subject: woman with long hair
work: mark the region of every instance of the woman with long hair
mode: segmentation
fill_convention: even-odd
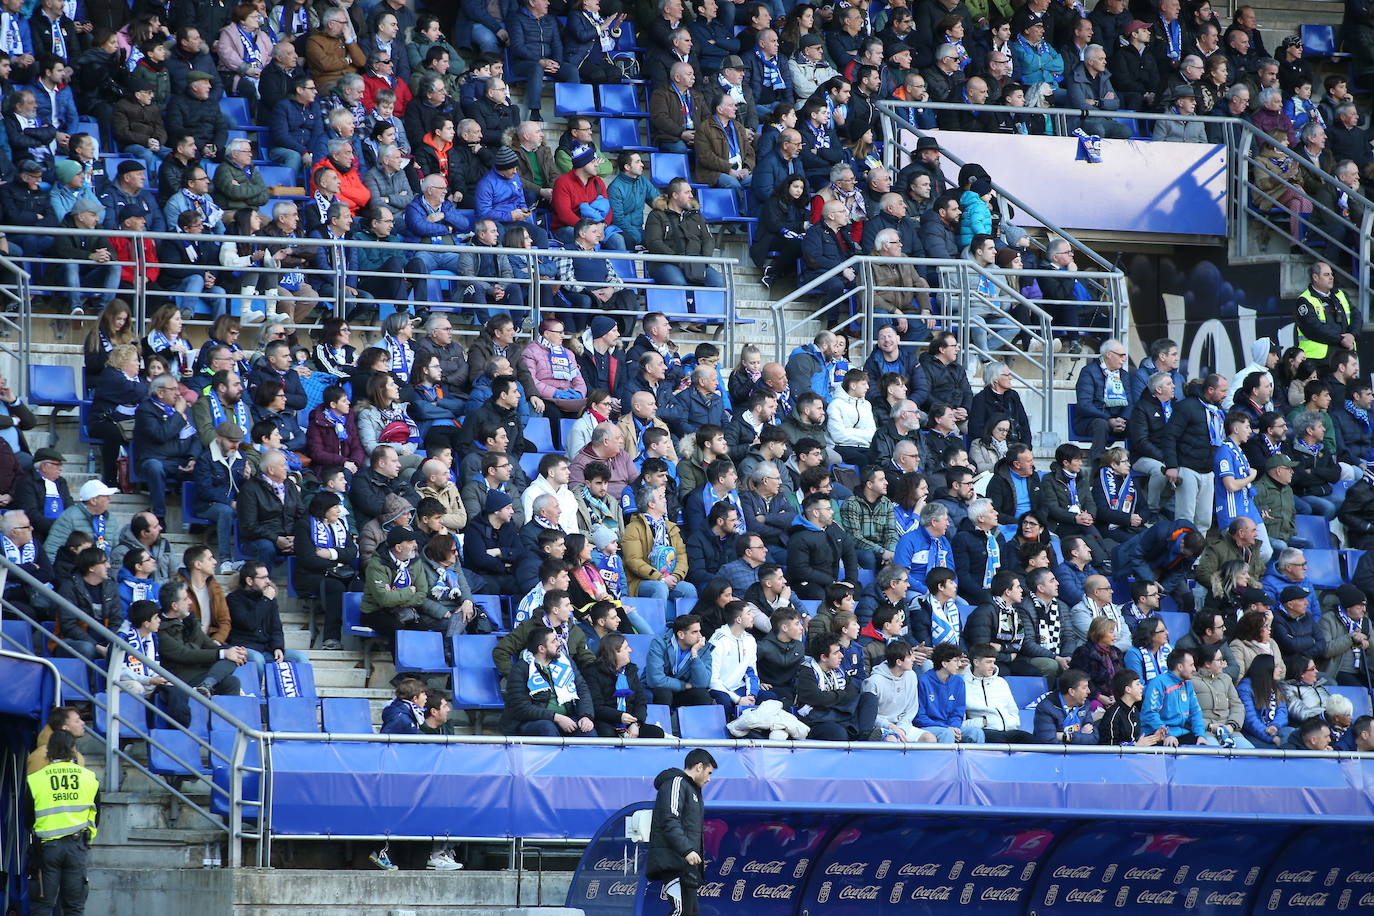
[[[1208,591],[1202,608],[1222,615],[1229,630],[1237,622],[1246,605],[1241,591],[1251,587],[1252,579],[1249,564],[1242,560],[1234,559],[1222,563],[1210,581],[1201,583]]]
[[[631,648],[624,636],[618,633],[609,633],[601,639],[595,663],[582,671],[592,698],[594,713],[593,717],[598,737],[661,738],[665,735],[660,727],[646,723],[649,694],[641,682],[638,667],[631,659]]]
[[[379,373],[390,373],[391,356],[385,348],[371,346],[364,349],[358,357],[350,379],[352,391],[356,393],[359,399],[366,396],[368,385],[372,377]]]
[[[569,594],[578,617],[584,616],[592,604],[602,601],[612,602],[618,609],[621,632],[645,634],[654,633],[654,628],[639,611],[623,605],[620,599],[609,591],[592,555],[593,545],[591,538],[583,534],[571,534],[565,540],[564,560],[573,566],[569,576]]]
[[[806,179],[799,175],[783,180],[766,202],[750,253],[751,259],[764,270],[762,283],[768,287],[776,277],[795,275],[798,260],[801,256],[801,241],[810,223]],[[732,402],[740,405],[744,401],[735,401],[732,394]]]
[[[341,632],[343,593],[362,587],[357,575],[358,553],[356,541],[343,517],[342,501],[339,495],[324,489],[315,495],[296,523],[294,535],[297,546],[295,554],[294,585],[300,595],[318,595],[324,618],[321,632],[321,648],[328,650],[342,649]]]
[[[723,577],[718,576],[711,579],[701,590],[692,612],[700,618],[703,638],[709,640],[715,631],[726,624],[725,607],[735,599],[732,586],[728,580]]]
[[[797,111],[793,106],[780,104],[760,118],[760,133],[756,149],[756,162],[760,162],[767,154],[776,148],[782,132],[789,129],[795,129],[797,121]],[[786,66],[785,60],[781,65]]]
[[[978,473],[992,472],[999,461],[1006,456],[1012,424],[1011,419],[1003,415],[994,415],[988,421],[981,436],[972,441],[969,451],[969,459]]]
[[[253,391],[253,401],[252,414],[255,421],[269,420],[277,429],[282,438],[282,447],[292,452],[305,453],[307,449],[307,437],[298,420],[297,411],[287,410],[285,389],[281,382],[274,379],[269,379],[259,383]]]
[[[1288,706],[1280,683],[1281,678],[1276,672],[1276,661],[1273,655],[1260,654],[1254,657],[1237,687],[1237,692],[1245,712],[1243,734],[1258,748],[1281,747],[1294,729],[1289,725]]]
[[[786,17],[779,38],[779,54],[784,58],[791,58],[799,51],[801,38],[806,35],[821,35],[821,26],[817,19],[817,11],[814,5],[807,3],[801,3],[794,7]]]
[[[1115,675],[1126,667],[1123,652],[1115,646],[1118,624],[1109,617],[1099,616],[1090,621],[1085,643],[1075,649],[1070,660],[1070,668],[1083,671],[1089,676],[1090,698],[1106,704],[1114,699],[1112,681]]]
[[[461,418],[466,412],[466,405],[463,399],[450,397],[442,386],[442,369],[438,355],[431,351],[424,351],[417,354],[409,379],[407,394],[411,414],[420,428],[422,437],[427,443],[444,445],[455,451],[460,447],[459,426]]]
[[[338,316],[330,316],[324,319],[312,356],[314,364],[318,370],[342,380],[348,379],[356,369],[358,360],[356,351],[351,342],[351,329],[347,320]]]
[[[220,285],[240,296],[240,316],[243,323],[255,324],[265,320],[267,314],[251,307],[251,301],[259,297],[259,291],[267,287],[267,282],[273,275],[257,271],[251,268],[273,268],[275,264],[271,253],[265,244],[227,241],[221,244],[219,255],[220,265],[235,273],[231,275],[221,275]],[[268,224],[267,218],[255,208],[243,207],[235,212],[228,234],[239,236],[259,236]]]
[[[1284,350],[1273,373],[1275,383],[1274,388],[1275,407],[1293,408],[1301,405],[1303,400],[1302,388],[1309,379],[1313,377],[1314,365],[1303,366],[1308,362],[1306,354],[1300,347],[1292,346]]]
[[[95,327],[86,336],[84,350],[86,385],[89,389],[103,370],[111,352],[120,345],[134,343],[134,338],[131,320],[131,308],[124,299],[115,298],[101,312]]]
[[[1049,531],[1045,525],[1040,514],[1032,510],[1024,513],[1017,519],[1017,529],[1012,539],[1012,546],[1019,548],[1024,545],[1034,543],[1050,546],[1052,541]]]
[[[929,483],[924,475],[913,472],[900,476],[889,485],[889,496],[893,504],[894,515],[900,535],[905,535],[920,525],[920,514],[926,504],[929,494]]]
[[[1281,651],[1272,637],[1273,612],[1269,610],[1245,613],[1236,625],[1233,638],[1229,645],[1240,672],[1247,672],[1256,658],[1266,655],[1274,658],[1274,678],[1282,681],[1286,676],[1286,670]]]
[[[760,381],[763,362],[761,350],[755,344],[745,344],[742,348],[734,368],[727,379],[727,390],[732,404],[737,405],[737,409],[743,409],[753,391]]]
[[[149,332],[143,341],[143,357],[157,355],[163,358],[172,374],[178,378],[188,376],[192,370],[190,345],[182,336],[183,318],[176,305],[169,303],[158,308],[148,320]]]
[[[197,374],[206,376],[208,383],[208,376],[214,374],[210,369],[210,353],[221,346],[228,347],[235,362],[234,368],[244,380],[251,371],[252,362],[257,356],[256,352],[245,351],[239,344],[241,333],[241,319],[226,313],[217,317],[212,324],[206,340],[197,353],[194,367]]]
[[[389,372],[372,374],[366,386],[367,405],[358,411],[356,419],[364,452],[369,455],[380,444],[390,444],[398,453],[403,469],[412,470],[420,464],[421,458],[416,452],[421,439],[418,426],[409,414],[408,405],[400,399],[400,390],[395,378]]]

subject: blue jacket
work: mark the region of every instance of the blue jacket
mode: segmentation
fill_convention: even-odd
[[[185,417],[174,411],[168,416],[162,405],[150,396],[139,403],[135,416],[134,441],[137,445],[136,457],[139,462],[148,459],[158,459],[183,464],[200,451],[200,443],[194,432],[194,428]],[[183,438],[180,432],[191,427],[191,434]]]
[[[1108,408],[1104,404],[1106,376],[1100,360],[1093,360],[1085,365],[1080,371],[1075,385],[1077,434],[1085,436],[1085,423],[1092,419],[1127,418],[1130,410],[1129,396],[1125,405]],[[1126,373],[1122,370],[1123,395],[1125,395]]]
[[[851,241],[847,248],[842,248],[838,235],[823,222],[812,225],[802,238],[802,255],[805,269],[800,279],[802,283],[808,282],[837,266],[853,254],[858,253]],[[839,273],[831,277],[830,283],[843,284],[847,283]],[[839,231],[848,238],[849,228],[845,227]]]
[[[382,717],[382,725],[380,731],[383,734],[415,735],[420,733],[409,701],[397,698],[383,708]]]
[[[1192,523],[1184,520],[1171,520],[1159,522],[1117,547],[1113,554],[1113,568],[1118,575],[1131,575],[1143,581],[1166,581],[1181,574],[1187,575],[1195,564],[1196,558],[1185,561],[1180,554],[1181,542],[1188,532],[1196,530]]]
[[[305,106],[288,97],[278,103],[273,110],[269,130],[269,147],[290,149],[302,154],[315,150],[320,146],[324,133],[324,118],[318,101]]]
[[[809,343],[797,347],[790,353],[786,365],[788,380],[794,398],[808,391],[818,394],[827,405],[831,400],[831,391],[835,362],[822,355],[814,343]]]
[[[1290,615],[1285,607],[1276,606],[1273,616],[1272,635],[1279,648],[1285,656],[1300,654],[1316,660],[1320,667],[1326,654],[1327,641],[1318,626],[1317,619],[1310,611],[1310,603],[1315,600],[1314,595],[1309,594],[1309,612],[1295,618]]]
[[[1261,585],[1275,610],[1274,632],[1277,637],[1280,625],[1278,621],[1281,594],[1283,589],[1290,585],[1298,585],[1309,592],[1307,600],[1308,610],[1306,617],[1311,618],[1314,625],[1321,615],[1321,609],[1316,596],[1316,590],[1306,578],[1297,583],[1293,583],[1286,577],[1279,574],[1274,565],[1275,561],[1271,561],[1262,579]]]
[[[1059,598],[1070,608],[1081,601],[1084,595],[1084,584],[1087,577],[1100,574],[1090,563],[1082,572],[1066,561],[1055,566],[1055,575],[1060,584]]]
[[[958,239],[960,247],[967,247],[975,234],[991,234],[993,226],[990,206],[978,195],[970,190],[963,192],[960,198],[962,213],[959,226]]]
[[[778,69],[784,85],[782,89],[778,90],[774,102],[761,104],[760,112],[770,110],[778,104],[793,106],[797,103],[795,88],[793,84],[789,62],[780,52],[776,59]],[[767,88],[764,62],[758,51],[755,49],[740,55],[748,70],[744,83],[753,88],[756,98]],[[703,64],[706,55],[703,53]]]
[[[196,508],[198,512],[211,503],[229,505],[236,501],[243,484],[251,477],[252,471],[246,459],[237,455],[231,467],[227,467],[221,462],[213,460],[211,453],[207,451],[197,461],[193,471],[193,479],[196,496]]]
[[[933,537],[924,526],[918,526],[899,539],[894,551],[893,564],[908,567],[910,587],[914,593],[923,595],[927,593],[926,576],[930,569],[940,567],[954,569],[954,557],[952,547],[947,536]]]
[[[1249,678],[1244,678],[1237,686],[1237,692],[1244,708],[1243,734],[1257,746],[1262,747],[1274,746],[1274,740],[1264,732],[1271,725],[1276,727],[1281,731],[1289,726],[1288,709],[1280,687],[1279,698],[1273,718],[1270,720],[1267,706],[1262,712],[1256,706],[1252,683]]]
[[[509,53],[516,74],[523,74],[528,66],[541,59],[563,61],[565,56],[557,19],[548,14],[538,20],[523,6],[515,15],[507,19],[510,42]]]
[[[404,234],[407,240],[429,244],[453,244],[453,235],[465,231],[466,221],[458,209],[452,202],[445,199],[441,205],[442,221],[435,223],[428,220],[431,209],[423,197],[417,196],[407,206],[404,212]]]
[[[527,208],[524,188],[518,172],[509,179],[503,178],[494,168],[480,179],[475,190],[475,214],[478,219],[489,218],[503,224],[513,222],[512,211]]]
[[[1130,402],[1134,403],[1147,393],[1148,379],[1158,371],[1152,359],[1146,358],[1130,376],[1127,380],[1128,397]],[[1175,403],[1184,397],[1185,374],[1177,367],[1170,374],[1175,384]]]
[[[1055,88],[1059,86],[1064,76],[1064,62],[1062,56],[1052,48],[1048,41],[1043,41],[1038,48],[1032,46],[1022,38],[1018,37],[1011,42],[1011,48],[1015,80],[1028,85],[1043,82],[1052,84]]]
[[[710,651],[704,644],[694,659],[688,654],[680,661],[675,635],[670,631],[655,636],[648,651],[648,659],[644,667],[644,683],[650,690],[657,688],[678,692],[694,688],[709,688],[711,674],[711,664]]]
[[[632,179],[622,172],[609,183],[607,190],[613,216],[613,224],[627,234],[627,242],[642,243],[646,208],[660,193],[646,174]]]
[[[1036,744],[1056,744],[1063,743],[1055,736],[1064,730],[1066,720],[1069,716],[1069,709],[1065,706],[1062,695],[1057,691],[1051,691],[1039,701],[1034,714],[1034,738]],[[1099,737],[1095,732],[1085,734],[1080,728],[1070,736],[1067,743],[1086,745],[1098,745]],[[1087,707],[1078,707],[1078,715],[1083,718],[1088,718]]]
[[[438,391],[425,389],[417,385],[408,388],[409,413],[419,426],[422,436],[427,435],[430,429],[437,425],[455,427],[465,414],[467,405],[464,400],[447,397],[440,397]]]
[[[1189,734],[1201,737],[1205,734],[1205,722],[1193,685],[1169,671],[1153,679],[1146,687],[1140,713],[1141,734],[1155,731],[1162,726],[1168,729],[1169,734],[1176,737]]]
[[[148,580],[140,579],[127,569],[121,568],[117,576],[117,587],[122,610],[126,619],[131,605],[135,599],[135,588],[139,586],[139,590],[143,595],[143,600],[158,601],[160,593],[160,583],[155,580]]]
[[[913,722],[919,727],[961,727],[965,718],[966,706],[966,682],[961,676],[953,676],[942,682],[933,668],[919,677],[919,706]]]
[[[162,208],[157,204],[156,197],[146,188],[131,196],[127,194],[112,181],[99,196],[105,210],[102,226],[107,229],[116,229],[117,212],[124,206],[137,206],[145,212],[146,231],[159,232],[168,231]]]
[[[755,171],[750,186],[750,194],[758,207],[762,207],[775,192],[778,186],[786,179],[792,176],[805,176],[800,157],[785,161],[776,149],[758,158]]]
[[[676,396],[676,401],[684,417],[684,428],[695,429],[707,424],[717,425],[723,428],[728,421],[728,417],[723,399],[718,393],[711,396],[709,402],[694,385]]]
[[[60,131],[70,133],[75,131],[79,120],[79,116],[72,89],[66,85],[56,92],[56,111],[47,91],[38,82],[25,87],[33,93],[37,102],[37,112],[41,123],[55,127]]]

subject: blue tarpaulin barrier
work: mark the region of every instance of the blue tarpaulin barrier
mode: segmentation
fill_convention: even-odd
[[[1001,813],[984,808],[882,807],[839,808],[818,804],[745,805],[707,802],[704,843],[707,866],[699,896],[702,916],[748,913],[752,916],[870,916],[875,913],[1011,916],[1118,913],[1265,914],[1369,911],[1374,905],[1373,827],[1353,818],[1344,823],[1313,827],[1310,819],[1175,818],[1106,812],[1013,811]],[[633,916],[668,912],[660,884],[644,879],[647,848],[625,839],[625,818],[645,803],[613,814],[585,852],[566,901],[591,916]]]

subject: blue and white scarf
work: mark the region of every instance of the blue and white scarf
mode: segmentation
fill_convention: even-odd
[[[1147,648],[1141,648],[1140,653],[1143,671],[1142,681],[1147,684],[1154,679],[1167,671],[1166,659],[1172,650],[1172,645],[1167,643],[1157,651],[1153,651]]]
[[[1361,631],[1361,622],[1355,620],[1348,615],[1345,608],[1337,605],[1337,614],[1340,621],[1351,636]],[[1365,651],[1352,643],[1352,666],[1357,672],[1363,670],[1364,666],[1363,660]],[[7,557],[9,552],[7,547],[6,552]]]
[[[834,691],[843,691],[847,683],[847,679],[841,667],[831,671],[825,671],[815,659],[808,657],[806,662],[815,674],[819,686],[819,690],[823,692]],[[809,705],[803,705],[797,709],[798,716],[805,717],[814,709]]]
[[[1102,487],[1108,504],[1113,510],[1129,515],[1133,514],[1136,497],[1135,485],[1132,476],[1128,473],[1123,479],[1113,473],[1109,467],[1104,467],[1100,470]],[[1120,527],[1110,523],[1109,528]]]
[[[413,349],[409,343],[401,341],[393,336],[388,335],[383,338],[383,345],[390,355],[390,371],[404,379],[408,379],[414,356]]]
[[[1104,405],[1109,408],[1127,407],[1128,401],[1122,378],[1122,371],[1106,369],[1105,364],[1102,368],[1104,375]]]
[[[237,32],[243,48],[243,61],[246,66],[262,66],[262,59],[253,34],[236,25]]]
[[[757,47],[754,52],[761,62],[763,67],[763,87],[775,90],[781,90],[785,88],[785,82],[781,72],[779,60],[776,56],[771,60]]]
[[[312,543],[316,548],[340,550],[348,540],[348,529],[341,518],[332,523],[311,516],[310,521]]]
[[[526,688],[531,695],[551,690],[557,703],[564,707],[578,699],[575,671],[568,659],[562,654],[551,662],[547,669],[539,668],[530,650],[523,650],[520,656],[521,660],[527,664]]]
[[[65,503],[56,482],[42,477],[45,489],[43,505],[43,517],[55,520],[65,509]]]
[[[1166,54],[1170,60],[1176,62],[1180,60],[1181,54],[1181,26],[1179,20],[1175,19],[1171,22],[1166,22],[1161,14],[1159,21],[1163,28],[1168,47]]]
[[[8,537],[0,536],[0,547],[2,547],[5,558],[18,565],[25,565],[36,561],[36,548],[32,539],[21,548],[16,545]]]
[[[106,534],[108,518],[107,514],[92,515],[91,519],[92,531],[95,542],[95,546],[101,549],[108,557],[110,546]]]
[[[339,441],[347,441],[348,437],[346,417],[335,412],[325,407],[323,412],[325,417],[333,426]]]
[[[206,396],[213,423],[216,428],[227,419],[225,410],[219,397],[212,387]],[[245,433],[251,429],[252,424],[250,420],[248,408],[241,397],[233,406],[233,419]]]
[[[409,563],[401,561],[392,554],[391,559],[397,563],[397,570],[392,579],[391,588],[393,590],[408,588],[412,586],[412,581],[409,569]]]
[[[983,578],[983,589],[990,589],[993,578],[1000,567],[1000,545],[998,532],[994,530],[987,533],[987,556]]]
[[[960,641],[961,623],[957,602],[953,599],[947,602],[941,602],[932,595],[930,599],[932,643],[936,645],[947,643],[956,644]]]
[[[1224,437],[1224,414],[1220,407],[1201,401],[1207,413],[1208,432],[1211,446],[1220,446]]]
[[[579,373],[575,357],[570,350],[561,346],[556,347],[545,338],[541,336],[538,343],[547,350],[551,374],[559,381],[569,381],[577,377]]]

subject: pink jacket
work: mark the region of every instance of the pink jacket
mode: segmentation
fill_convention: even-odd
[[[218,62],[219,69],[224,73],[235,77],[244,70],[244,51],[237,26],[231,22],[221,30],[213,47],[213,53]],[[272,60],[273,44],[264,30],[260,28],[254,35],[255,42],[260,59],[259,66],[265,68]]]
[[[610,468],[609,495],[617,500],[623,491],[637,475],[637,470],[627,451],[623,449],[618,455],[611,459],[602,458],[595,453],[589,443],[581,449],[570,464],[570,487],[578,487],[585,481],[585,468],[590,462],[601,461]]]
[[[521,354],[521,358],[529,370],[534,382],[535,394],[546,402],[557,406],[563,413],[573,416],[580,414],[585,407],[587,390],[586,384],[579,369],[571,379],[563,380],[554,378],[549,359],[549,351],[537,338],[526,345]],[[554,392],[562,388],[570,388],[576,390],[582,397],[575,399],[553,399]],[[568,348],[568,354],[573,363],[573,368],[577,368],[575,354]]]

